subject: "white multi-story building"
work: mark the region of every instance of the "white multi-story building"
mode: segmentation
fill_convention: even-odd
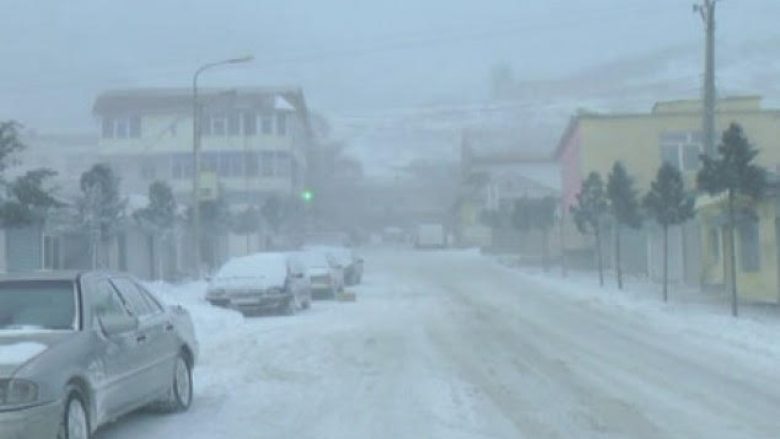
[[[305,183],[307,149],[310,144],[309,116],[302,90],[293,88],[234,88],[230,89],[202,89],[200,93],[202,153],[201,157],[204,197],[214,196],[218,187],[230,205],[261,205],[269,195],[294,196],[303,189]],[[101,126],[100,147],[102,158],[111,163],[121,176],[123,193],[146,193],[149,184],[157,179],[169,182],[180,201],[189,202],[193,177],[193,102],[191,89],[156,88],[106,91],[97,98],[93,110]]]

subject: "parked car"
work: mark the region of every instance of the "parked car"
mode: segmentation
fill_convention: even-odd
[[[0,438],[88,439],[97,428],[141,407],[157,405],[172,411],[186,411],[190,406],[193,394],[192,370],[197,358],[198,348],[189,313],[179,306],[167,306],[132,278],[123,274],[91,272],[51,272],[0,278]]]
[[[335,298],[336,294],[344,289],[344,270],[338,265],[334,259],[325,252],[321,250],[309,250],[298,253],[306,268],[311,287],[312,295],[317,298]]]
[[[304,264],[294,255],[282,253],[260,253],[232,259],[226,263],[210,281],[206,298],[213,305],[233,308],[245,314],[251,314],[271,310],[292,314],[301,309],[308,309],[311,303],[311,289]]]
[[[318,251],[324,253],[331,259],[332,263],[336,265],[343,270],[344,284],[348,286],[357,285],[362,281],[364,261],[362,257],[358,256],[353,249],[337,246],[313,246],[306,249],[309,251]]]

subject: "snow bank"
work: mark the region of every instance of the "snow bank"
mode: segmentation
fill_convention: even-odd
[[[764,308],[748,305],[743,306],[741,315],[738,319],[731,316],[727,300],[720,296],[701,293],[691,288],[670,286],[670,302],[664,303],[661,297],[661,287],[649,281],[639,279],[627,280],[625,290],[618,290],[611,275],[605,274],[605,288],[599,286],[597,273],[572,272],[565,278],[561,278],[559,273],[543,273],[537,270],[505,267],[517,276],[568,297],[585,305],[613,312],[617,311],[627,315],[635,321],[658,328],[662,328],[672,336],[685,338],[697,344],[711,346],[716,345],[739,355],[751,355],[753,363],[764,362],[767,368],[774,368],[780,359],[780,316]]]
[[[47,346],[43,344],[32,342],[22,342],[6,345],[0,345],[0,365],[14,365],[24,363],[47,349]]]

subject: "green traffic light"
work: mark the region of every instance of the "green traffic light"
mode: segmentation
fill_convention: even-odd
[[[306,190],[302,192],[301,196],[304,202],[310,202],[313,200],[314,196],[313,192],[309,190]]]

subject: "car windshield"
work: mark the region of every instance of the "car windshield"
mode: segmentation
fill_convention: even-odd
[[[76,328],[76,306],[73,282],[66,281],[14,281],[14,282],[0,282],[0,330],[24,330],[28,329],[65,330],[72,330]]]

